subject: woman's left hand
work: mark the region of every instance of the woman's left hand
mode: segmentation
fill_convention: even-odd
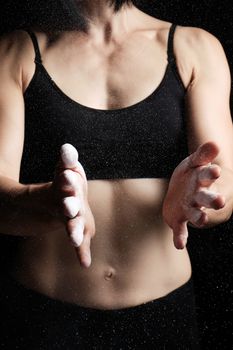
[[[200,227],[204,226],[208,221],[208,216],[204,209],[208,208],[219,209],[225,206],[225,197],[216,191],[217,189],[215,182],[220,176],[221,169],[219,165],[211,163],[218,154],[220,150],[214,142],[208,142],[199,146],[197,150],[182,161],[175,169],[170,179],[168,189],[163,204],[163,217],[166,223],[172,228],[174,244],[177,249],[183,249],[187,242],[188,234],[187,223],[189,222],[195,226]]]

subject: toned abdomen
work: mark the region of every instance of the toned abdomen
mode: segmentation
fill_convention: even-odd
[[[87,269],[80,266],[75,250],[70,243],[65,230],[50,234],[42,233],[40,237],[32,237],[25,240],[21,245],[16,262],[17,269],[11,271],[17,280],[28,287],[57,299],[76,303],[83,306],[112,309],[136,305],[165,295],[186,282],[191,274],[191,265],[187,249],[178,250],[174,247],[172,232],[162,219],[162,202],[167,189],[168,180],[162,179],[146,179],[102,180],[94,180],[88,181],[88,200],[95,219],[96,227],[96,233],[91,242],[92,265]]]

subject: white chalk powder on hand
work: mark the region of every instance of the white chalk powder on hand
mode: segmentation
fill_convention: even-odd
[[[63,173],[64,175],[66,184],[70,186],[76,187],[77,183],[77,177],[74,171],[67,169],[66,170],[65,169]]]
[[[77,220],[77,225],[75,227],[72,231],[71,236],[70,234],[70,239],[73,246],[78,247],[82,244],[84,236],[83,231],[84,233],[84,223],[81,217],[80,217],[78,221]]]
[[[78,152],[75,147],[68,143],[61,145],[60,154],[62,159],[64,163],[65,167],[70,168],[74,167],[77,165],[78,159]]]
[[[75,218],[73,217],[77,216],[77,215],[81,208],[81,200],[78,198],[73,196],[69,196],[62,199],[63,205],[64,205],[64,209],[65,213],[64,214],[70,218]]]

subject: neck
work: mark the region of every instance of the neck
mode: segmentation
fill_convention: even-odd
[[[98,41],[103,40],[106,42],[110,41],[124,33],[128,32],[129,20],[129,14],[135,6],[130,7],[126,5],[122,7],[118,12],[114,12],[114,6],[110,5],[108,0],[84,0],[86,1],[75,0],[79,11],[81,11],[85,18],[88,23],[88,32],[87,30],[89,36],[97,38]]]

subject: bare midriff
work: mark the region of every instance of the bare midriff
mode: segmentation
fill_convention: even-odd
[[[174,247],[172,231],[162,218],[162,204],[168,185],[168,179],[154,178],[142,178],[138,179],[88,180],[88,200],[95,219],[96,233],[91,242],[91,250],[92,262],[89,268],[81,267],[74,248],[69,240],[65,229],[51,234],[44,232],[39,236],[27,238],[21,243],[12,274],[23,285],[55,299],[74,303],[82,306],[103,309],[117,309],[137,305],[164,296],[185,283],[191,276],[191,265],[187,249],[179,250]]]
[[[179,250],[174,247],[172,230],[164,221],[162,215],[162,204],[170,180],[159,178],[88,180],[88,200],[95,219],[96,231],[91,243],[91,252],[92,262],[89,268],[81,268],[75,249],[70,242],[65,228],[54,233],[42,232],[40,236],[25,238],[20,245],[12,273],[15,278],[25,286],[56,299],[88,307],[103,309],[115,309],[137,305],[164,296],[188,281],[191,275],[191,265],[187,249]],[[171,23],[157,20],[134,8],[126,35],[122,34],[120,43],[97,45],[94,40],[76,33],[70,38],[71,34],[66,33],[50,45],[44,33],[36,33],[41,50],[44,66],[65,94],[84,105],[94,108],[109,109],[126,107],[142,100],[158,86],[164,74],[166,65],[166,53],[168,33]],[[180,40],[177,34],[176,50],[177,56],[176,62],[184,85],[188,86],[192,72],[192,52],[185,47],[186,40]],[[35,71],[33,47],[31,43],[24,54],[24,91],[28,85]],[[117,90],[117,95],[111,92]]]

